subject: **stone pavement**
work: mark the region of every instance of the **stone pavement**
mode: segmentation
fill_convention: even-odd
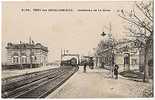
[[[6,70],[2,70],[1,75],[2,73],[2,78],[12,77],[13,76],[22,75],[28,73],[36,72],[39,71],[48,70],[49,69],[59,67],[57,66],[43,66],[41,67],[35,68],[31,68],[30,70],[30,68],[19,70],[21,69],[16,69]]]
[[[110,72],[108,70],[102,69],[92,69],[94,70],[89,69],[88,68],[87,73],[83,73],[83,67],[80,66],[79,71],[76,73],[68,80],[61,86],[56,90],[54,92],[47,96],[47,98],[115,98],[134,97],[143,97],[143,91],[152,85],[148,83],[146,83],[133,81],[124,79],[120,77],[119,78],[118,80],[111,78]]]

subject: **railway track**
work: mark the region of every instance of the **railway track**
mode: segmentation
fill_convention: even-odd
[[[48,76],[48,73],[54,73],[52,72],[59,70],[57,69],[52,69],[48,70],[42,71],[30,73],[22,75],[10,77],[8,78],[2,79],[2,92],[12,90],[13,89],[21,86],[34,81],[40,79],[40,78]]]
[[[2,82],[2,97],[5,98],[41,98],[45,97],[50,93],[53,91],[67,80],[70,76],[74,74],[78,69],[77,67],[71,67],[69,68],[57,68],[52,70],[48,70],[36,73],[29,74],[27,77],[25,74],[25,77],[21,76],[22,77],[17,77],[17,79],[14,78],[7,82]],[[11,89],[8,87],[11,86],[11,87]],[[14,85],[12,86],[10,85]]]

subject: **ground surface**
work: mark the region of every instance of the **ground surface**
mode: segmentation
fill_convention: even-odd
[[[112,78],[111,79],[111,75],[109,71],[104,69],[97,69],[91,70],[89,69],[88,68],[87,73],[83,73],[83,67],[80,67],[78,72],[76,73],[60,87],[55,91],[48,96],[47,98],[104,98],[102,97],[106,98],[108,97],[113,98],[117,97],[121,98],[126,97],[143,97],[143,91],[149,87],[151,87],[151,84],[147,83],[133,81],[129,80],[119,77],[118,81]]]

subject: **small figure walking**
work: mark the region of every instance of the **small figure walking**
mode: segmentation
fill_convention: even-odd
[[[119,66],[116,64],[114,67],[114,71],[115,79],[118,79],[118,72]]]
[[[85,61],[84,65],[83,69],[84,67],[84,73],[86,73],[86,69],[87,63]]]

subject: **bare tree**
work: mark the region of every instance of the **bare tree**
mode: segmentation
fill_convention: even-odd
[[[149,75],[148,69],[149,69],[148,63],[148,59],[147,57],[148,53],[148,49],[150,45],[150,42],[152,46],[153,44],[153,42],[151,42],[153,38],[153,1],[147,0],[148,1],[135,2],[135,7],[129,11],[127,11],[123,9],[120,10],[120,12],[119,16],[125,20],[129,23],[127,30],[132,34],[130,35],[140,41],[143,46],[145,51],[144,56],[144,76],[143,81],[148,81]]]

